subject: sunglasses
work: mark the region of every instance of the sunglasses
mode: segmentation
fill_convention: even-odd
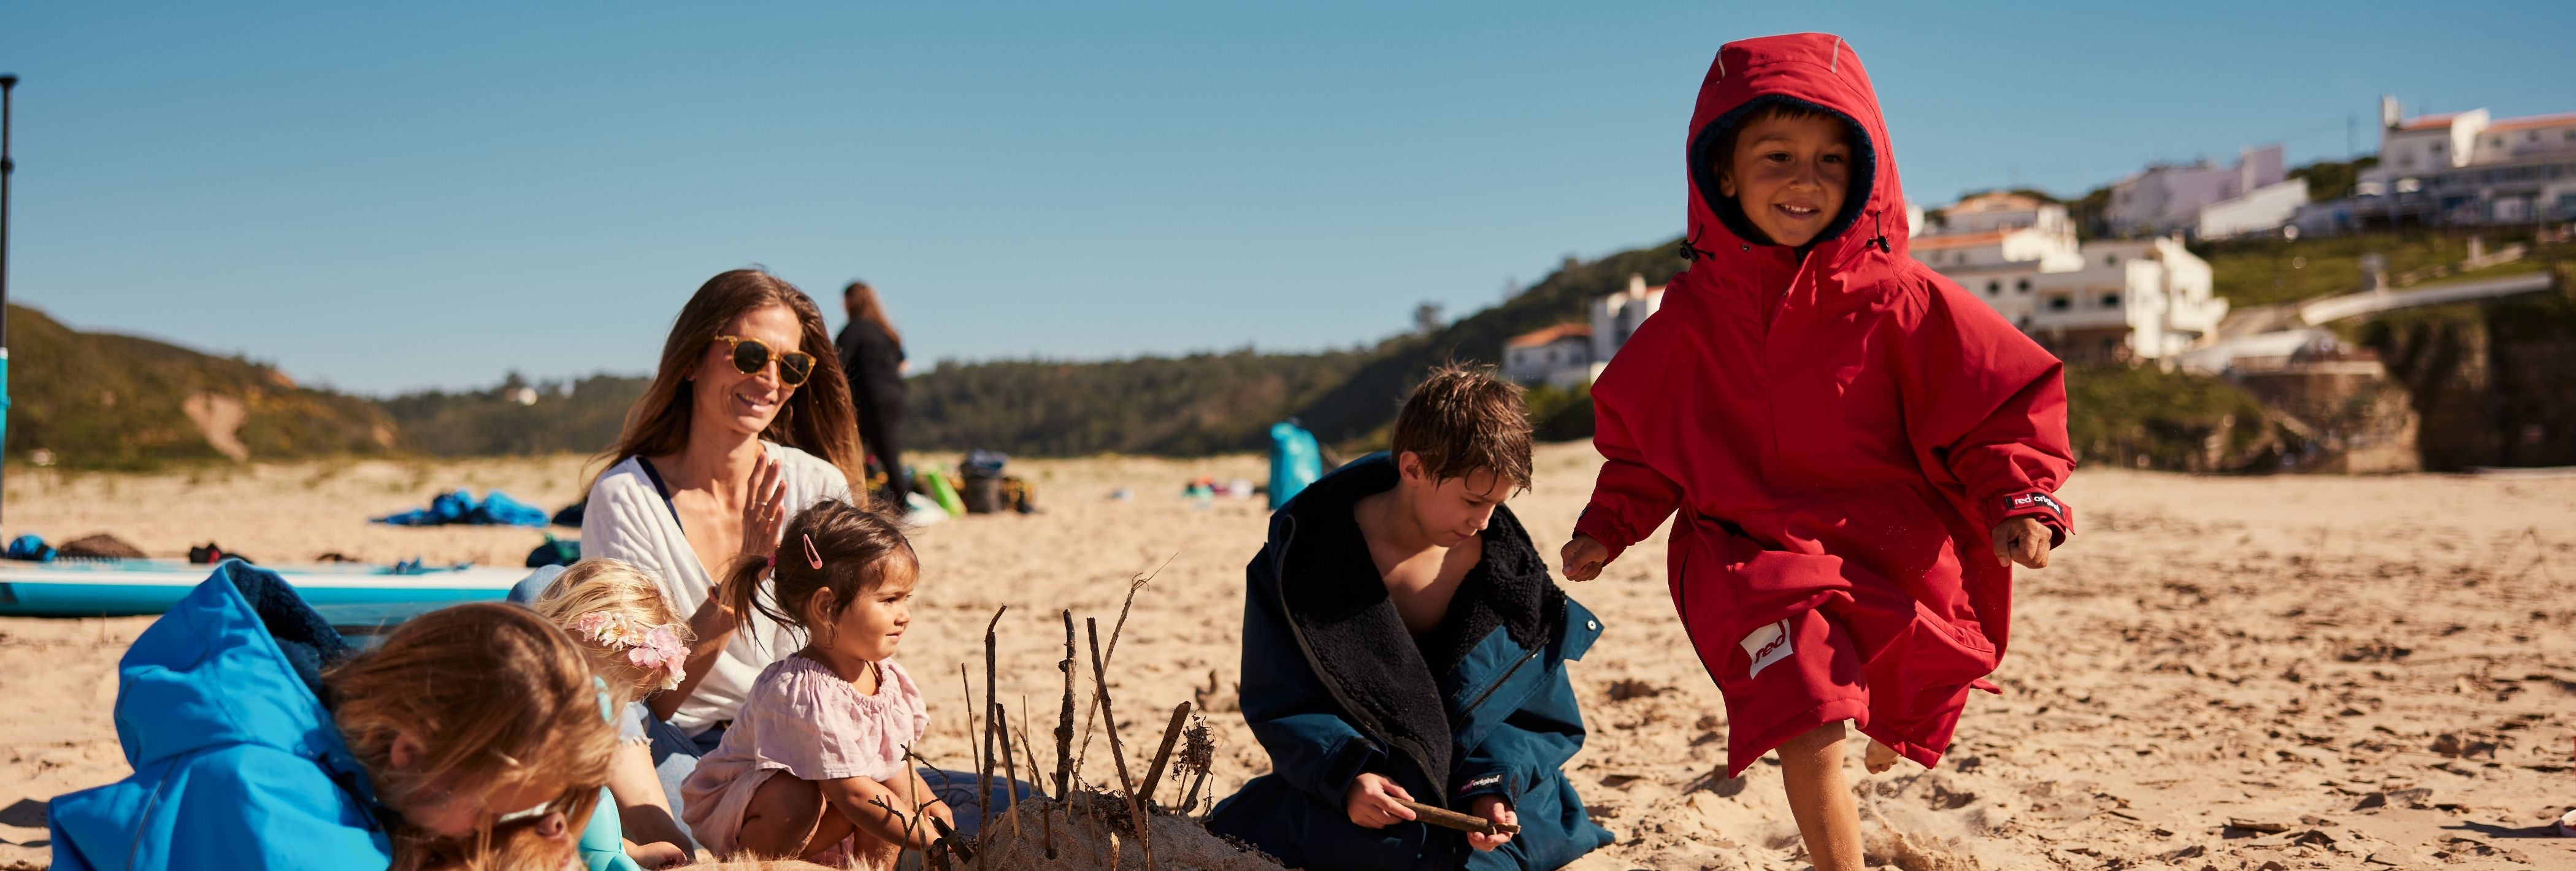
[[[727,335],[716,335],[713,340],[728,343],[732,362],[739,373],[747,375],[757,374],[774,359],[778,362],[780,380],[788,387],[801,386],[812,374],[815,360],[813,356],[800,351],[774,352],[763,340]]]

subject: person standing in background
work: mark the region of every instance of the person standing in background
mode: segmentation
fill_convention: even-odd
[[[837,353],[848,379],[862,442],[889,476],[886,488],[877,495],[889,502],[886,510],[901,512],[907,485],[896,435],[904,412],[907,388],[903,378],[909,366],[901,341],[874,289],[863,281],[852,281],[844,290],[844,302],[849,321],[836,336]]]

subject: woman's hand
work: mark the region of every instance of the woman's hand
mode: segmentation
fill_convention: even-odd
[[[1400,799],[1408,801],[1412,800],[1408,792],[1381,775],[1362,773],[1355,778],[1345,792],[1345,811],[1352,823],[1365,828],[1380,829],[1396,823],[1414,820],[1416,814],[1396,802]]]
[[[778,548],[784,513],[785,484],[779,464],[762,450],[750,474],[748,494],[743,507],[741,553],[747,556],[765,558],[773,556]]]
[[[1607,547],[1588,535],[1576,534],[1561,549],[1561,561],[1564,576],[1570,580],[1579,582],[1592,580],[1598,576],[1605,567],[1610,558]]]
[[[1517,825],[1517,816],[1505,798],[1498,794],[1483,794],[1472,799],[1469,809],[1471,815],[1507,825]],[[1491,835],[1467,833],[1467,841],[1477,851],[1490,851],[1510,842],[1513,834],[1498,832]]]

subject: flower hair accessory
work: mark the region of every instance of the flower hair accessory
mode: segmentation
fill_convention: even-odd
[[[679,635],[680,624],[647,625],[628,616],[595,612],[583,615],[576,621],[576,629],[583,636],[611,650],[624,650],[629,664],[647,671],[660,671],[663,675],[661,690],[675,690],[684,678],[684,663],[688,652]]]

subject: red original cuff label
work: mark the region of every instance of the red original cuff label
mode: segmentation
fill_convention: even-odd
[[[2062,520],[2066,514],[2064,508],[2048,494],[2039,492],[2032,492],[2013,496],[2006,497],[2004,506],[2007,513],[2040,506]]]
[[[1491,774],[1468,781],[1460,787],[1459,792],[1463,794],[1497,786],[1502,782],[1503,777],[1501,773]]]

